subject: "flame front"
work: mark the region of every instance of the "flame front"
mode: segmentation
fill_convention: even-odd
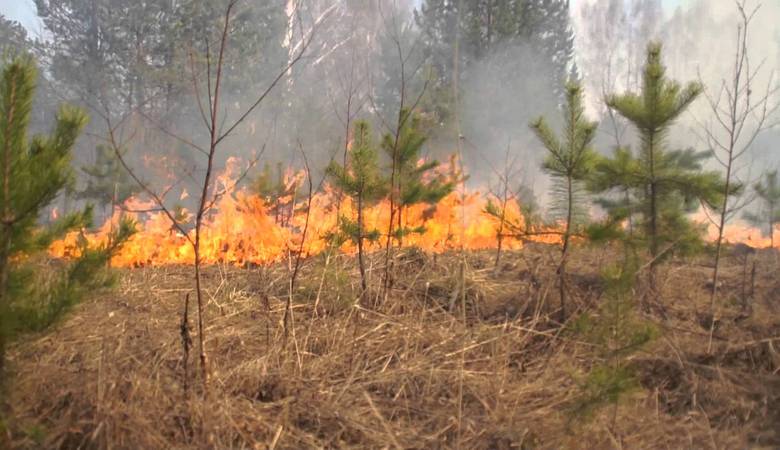
[[[306,225],[308,198],[297,198],[293,195],[275,199],[275,205],[268,205],[265,199],[244,189],[235,189],[238,161],[230,159],[224,173],[217,177],[215,188],[216,202],[206,213],[201,229],[201,259],[204,264],[225,263],[243,265],[248,263],[261,265],[280,261],[302,248],[305,255],[316,255],[330,248],[327,236],[337,229],[339,216],[355,218],[356,211],[348,198],[339,198],[337,192],[327,185],[311,197],[308,219],[309,223],[305,241],[301,246],[302,233]],[[50,246],[50,254],[56,257],[69,257],[78,253],[78,241],[85,239],[91,244],[104,243],[123,215],[136,219],[138,231],[112,260],[114,266],[129,267],[194,263],[194,249],[187,236],[173,226],[167,215],[152,202],[131,198],[97,230],[89,233],[73,232]],[[489,199],[478,192],[454,191],[435,205],[418,204],[403,210],[404,225],[423,226],[425,232],[404,236],[404,245],[413,246],[436,253],[463,248],[471,250],[496,248],[499,242],[497,219],[484,212]],[[754,228],[736,224],[727,227],[724,239],[730,243],[742,242],[754,247],[768,247],[770,240]],[[384,233],[389,229],[390,208],[388,200],[366,209],[364,216],[367,229],[377,229]],[[522,223],[523,218],[516,202],[509,202],[505,212],[507,222]],[[283,182],[287,187],[301,186],[305,178],[305,172],[287,172]],[[524,244],[518,238],[504,237],[501,243],[504,249],[519,249]],[[560,234],[533,236],[535,242],[560,243]],[[339,250],[348,253],[356,252],[355,244],[345,243]],[[382,248],[383,240],[367,246],[371,250]],[[183,210],[178,213],[185,218],[193,216],[191,211]],[[709,235],[712,240],[716,235],[710,229]],[[194,231],[189,230],[189,237],[194,238]]]
[[[201,230],[201,258],[203,263],[266,264],[278,261],[302,248],[305,255],[315,255],[329,248],[327,236],[337,229],[339,215],[354,218],[356,211],[348,198],[339,198],[338,193],[327,185],[311,198],[306,239],[301,248],[302,231],[306,226],[308,198],[282,197],[275,199],[275,208],[260,196],[235,187],[237,160],[230,160],[224,173],[217,178],[215,188],[216,202],[205,215]],[[50,246],[50,253],[57,258],[76,255],[79,241],[85,239],[92,244],[104,242],[123,216],[136,219],[138,231],[112,260],[113,265],[126,267],[152,265],[193,264],[194,249],[187,237],[174,227],[167,215],[152,202],[131,198],[97,230],[89,233],[74,232]],[[424,233],[405,236],[404,245],[416,246],[431,252],[440,252],[457,248],[478,249],[494,248],[498,244],[496,219],[484,213],[487,200],[477,192],[466,193],[452,192],[436,205],[419,204],[403,210],[404,224],[424,227]],[[365,228],[387,231],[389,223],[389,201],[384,201],[365,210]],[[288,187],[302,185],[305,178],[304,172],[289,172],[283,182]],[[519,209],[511,204],[506,210],[507,220],[521,221]],[[504,238],[503,248],[519,248],[523,245],[518,239]],[[354,243],[345,243],[339,250],[348,253],[356,251]],[[367,245],[374,250],[380,248],[383,242]],[[193,212],[184,210],[180,214],[191,217]],[[191,239],[195,231],[189,231]]]

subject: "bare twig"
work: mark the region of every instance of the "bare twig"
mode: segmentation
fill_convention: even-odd
[[[715,96],[710,91],[705,93],[714,123],[700,125],[704,132],[704,139],[726,171],[722,203],[717,206],[714,224],[718,232],[710,294],[710,338],[708,342],[708,354],[712,349],[712,337],[716,321],[716,301],[718,290],[723,239],[727,222],[737,209],[746,206],[746,202],[731,204],[730,201],[738,184],[736,177],[736,163],[751,147],[757,137],[767,128],[769,117],[780,108],[780,102],[772,102],[772,97],[777,89],[772,87],[774,77],[770,74],[768,84],[764,92],[756,99],[754,98],[755,80],[761,69],[763,62],[755,68],[750,67],[749,47],[751,22],[760,8],[760,4],[748,11],[747,6],[748,0],[736,0],[735,4],[739,13],[739,22],[736,32],[736,49],[734,55],[734,65],[729,79],[723,79]]]
[[[310,219],[313,194],[313,185],[312,174],[306,154],[300,141],[299,146],[304,163],[308,185],[307,202],[304,226],[301,234],[300,241],[296,254],[295,261],[289,283],[289,291],[283,320],[284,330],[285,343],[288,335],[288,324],[292,315],[291,305],[295,290],[296,281],[304,258],[304,250]]]

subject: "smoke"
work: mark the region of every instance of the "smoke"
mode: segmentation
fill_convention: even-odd
[[[693,0],[660,15],[652,12],[661,2],[637,0],[591,0],[579,4],[573,15],[576,32],[577,59],[584,76],[589,102],[589,111],[603,121],[597,147],[605,153],[615,145],[614,133],[602,101],[604,93],[617,93],[627,90],[638,91],[641,86],[639,57],[644,57],[642,50],[649,40],[660,40],[663,44],[663,56],[669,78],[680,82],[701,81],[711,99],[724,94],[723,83],[732,83],[740,15],[735,0]],[[755,12],[749,28],[748,41],[749,71],[757,73],[752,82],[752,101],[756,102],[770,92],[769,106],[776,105],[780,99],[775,91],[780,84],[780,3],[744,0],[746,14]],[[749,185],[765,171],[780,166],[780,131],[771,127],[761,133],[735,167],[737,179]],[[702,150],[709,150],[703,126],[709,123],[717,123],[706,97],[702,95],[678,121],[671,131],[667,144],[675,148],[690,147]],[[637,145],[628,128],[623,136],[623,144]],[[747,122],[745,134],[758,123],[755,114]],[[713,158],[708,165],[711,170],[722,170],[722,166]],[[767,123],[777,122],[780,118],[775,111]]]
[[[470,66],[469,72],[463,73],[461,115],[464,146],[465,162],[472,175],[472,185],[482,187],[488,185],[503,173],[507,150],[517,162],[515,169],[521,174],[520,179],[513,180],[512,190],[524,185],[543,197],[548,183],[539,170],[544,150],[529,128],[531,121],[540,116],[544,116],[557,128],[560,112],[555,109],[557,102],[549,76],[551,69],[530,45],[510,44],[495,50],[483,60]]]
[[[229,156],[251,161],[263,152],[254,176],[264,162],[301,167],[303,150],[319,177],[328,160],[342,156],[350,124],[361,118],[373,122],[376,136],[391,130],[401,86],[396,39],[400,41],[402,54],[409,56],[404,73],[408,98],[415,99],[422,91],[426,62],[419,31],[411,14],[420,1],[363,1],[353,0],[296,2],[275,0],[258,9],[241,9],[236,16],[245,19],[228,46],[255,35],[249,46],[230,54],[220,111],[222,122],[229,125],[266,89],[295,53],[294,49],[314,30],[313,39],[300,63],[288,71],[259,107],[218,150],[217,171],[225,167]],[[638,89],[646,43],[653,38],[663,40],[669,76],[683,82],[701,79],[711,91],[730,75],[736,35],[737,11],[732,0],[694,0],[673,10],[664,10],[660,0],[582,0],[573,7],[572,22],[575,32],[576,60],[587,91],[589,113],[603,120],[597,147],[606,154],[613,145],[601,99],[605,93]],[[533,119],[543,115],[557,130],[561,121],[551,67],[528,45],[513,43],[493,47],[487,55],[463,68],[460,104],[461,136],[446,126],[432,127],[428,154],[443,160],[461,146],[473,188],[493,184],[504,167],[507,150],[518,162],[519,177],[512,181],[544,194],[548,182],[539,167],[545,153],[527,125]],[[185,180],[170,192],[177,199],[183,190],[192,191],[203,171],[203,154],[163,132],[161,128],[200,144],[208,141],[193,87],[186,83],[176,92],[151,91],[148,96],[161,103],[170,94],[175,109],[152,121],[138,117],[123,124],[127,152],[138,171],[160,191],[169,188],[176,178]],[[750,52],[752,65],[763,64],[754,84],[765,90],[780,65],[780,2],[764,2],[751,27]],[[669,141],[676,146],[703,147],[697,129],[710,115],[705,101],[699,99],[674,129]],[[759,168],[780,164],[780,134],[769,130],[756,141],[747,159]],[[190,77],[190,69],[184,65],[166,73],[165,60],[148,62],[141,73],[154,83],[171,76]],[[77,164],[90,163],[97,140],[86,136],[80,147]],[[263,21],[267,34],[252,35],[253,14],[272,14],[274,19]],[[133,92],[131,72],[117,71],[116,77],[125,77],[123,89]],[[104,134],[103,124],[95,117],[89,135]],[[205,99],[205,77],[202,70],[196,87]],[[187,53],[186,42],[174,44],[176,52]],[[143,39],[136,48],[151,47]],[[747,0],[748,11],[758,0]],[[126,43],[127,51],[133,51],[133,43]],[[755,175],[760,170],[743,168]]]
[[[670,75],[679,80],[701,80],[711,96],[717,96],[724,82],[730,82],[734,67],[739,19],[738,11],[733,1],[723,0],[706,1],[698,0],[687,8],[679,8],[667,22],[663,32],[663,37],[667,50],[667,61]],[[748,41],[749,70],[758,74],[753,81],[753,102],[780,86],[780,18],[780,3],[747,0],[745,9],[748,14],[755,13],[749,28]],[[780,138],[776,130],[767,130],[753,146],[746,158],[746,163],[754,163],[753,174],[757,176],[761,165],[777,166],[780,161],[780,154],[777,150]],[[706,101],[700,100],[692,106],[690,114],[683,120],[691,135],[697,134],[698,125],[712,116]],[[780,100],[777,95],[773,95],[770,104]],[[690,146],[698,143],[689,139]],[[746,166],[743,171],[748,172],[751,168]],[[772,120],[778,119],[776,114]]]

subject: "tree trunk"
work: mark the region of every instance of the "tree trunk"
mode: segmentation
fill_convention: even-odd
[[[729,162],[726,168],[725,190],[723,202],[721,208],[718,227],[718,235],[716,243],[716,249],[711,291],[710,294],[710,314],[712,323],[710,328],[714,328],[715,320],[715,303],[718,289],[719,271],[719,267],[721,256],[724,231],[728,210],[728,196],[730,189],[730,183],[733,159],[732,160],[733,149],[729,151]],[[711,349],[711,338],[708,347],[708,353]]]
[[[8,294],[7,290],[8,286],[9,267],[8,265],[10,256],[11,244],[11,227],[8,225],[3,225],[2,236],[0,236],[0,314],[5,315],[5,310],[9,305]],[[5,326],[0,331],[0,380],[4,376],[5,366],[5,355],[6,343]]]
[[[357,240],[359,269],[361,278],[361,289],[360,300],[362,305],[367,306],[367,282],[364,258],[363,237],[364,233],[363,226],[363,202],[362,193],[359,193],[357,200],[357,214],[358,236]]]
[[[203,305],[201,281],[201,270],[200,247],[200,234],[198,230],[196,233],[195,256],[195,271],[196,293],[198,313],[198,346],[202,383],[206,387],[208,379],[207,360],[204,343],[203,309]]]
[[[657,201],[658,192],[657,191],[657,182],[655,178],[654,149],[654,136],[651,136],[648,146],[649,167],[650,175],[649,198],[650,196],[649,215],[649,228],[650,252],[651,260],[648,272],[649,289],[654,301],[656,300],[656,270],[658,262],[657,258],[659,250],[658,246]]]
[[[488,8],[487,15],[487,21],[486,28],[487,26],[486,39],[486,54],[490,54],[492,44],[493,28],[493,12],[494,4],[493,0],[489,0],[487,7]]]
[[[716,318],[715,303],[718,289],[719,271],[719,267],[722,250],[722,244],[727,211],[729,186],[731,170],[731,161],[727,166],[726,182],[725,189],[726,194],[722,206],[718,227],[718,235],[716,243],[716,248],[714,265],[709,309],[710,315],[710,326],[707,352],[710,353],[712,349],[712,342],[714,331],[716,324]]]
[[[403,206],[399,205],[398,207],[397,220],[397,227],[396,229],[398,233],[398,244],[399,250],[403,245],[404,231],[402,218],[403,212]],[[400,188],[398,193],[400,194]]]
[[[2,219],[2,235],[0,235],[0,312],[5,318],[8,305],[8,291],[9,262],[11,250],[13,228],[12,224],[14,219],[10,203],[11,152],[10,143],[7,139],[3,147],[3,169],[2,200],[3,204]],[[14,123],[16,100],[16,83],[11,83],[11,89],[9,101],[10,108],[6,112],[9,129]],[[5,326],[0,329],[0,377],[4,376],[5,362],[5,349],[6,345]],[[6,136],[10,133],[10,129],[5,131]]]
[[[497,246],[495,262],[494,266],[497,271],[499,265],[503,244],[503,236],[506,217],[507,197],[507,185],[509,181],[505,180],[504,185],[504,190],[503,194],[499,226],[497,234]]]
[[[563,243],[560,262],[558,267],[559,283],[560,304],[561,310],[561,322],[563,323],[566,319],[566,292],[565,279],[567,258],[572,227],[573,213],[573,181],[570,175],[567,178],[567,212],[566,227],[563,239]]]

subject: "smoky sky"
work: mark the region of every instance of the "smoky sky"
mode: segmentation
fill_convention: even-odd
[[[393,72],[383,65],[382,42],[387,36],[388,16],[365,20],[360,30],[336,10],[321,25],[310,54],[276,90],[272,98],[278,98],[282,89],[288,95],[276,108],[260,107],[221,152],[220,165],[230,156],[247,157],[265,148],[265,159],[273,163],[300,164],[298,148],[302,146],[317,166],[324,166],[329,159],[340,152],[345,139],[344,87],[354,72],[355,82],[364,92],[355,92],[361,106],[353,119],[368,119],[374,124],[377,135],[384,131],[381,98],[368,98],[366,92],[382,82],[392,86],[393,80],[382,79]],[[605,120],[602,102],[605,52],[613,50],[616,76],[609,88],[613,93],[635,88],[642,50],[650,39],[662,40],[669,77],[683,82],[701,80],[708,90],[717,90],[722,80],[730,75],[738,15],[733,0],[572,0],[572,26],[575,33],[576,62],[587,91],[588,111],[596,119]],[[488,185],[504,162],[507,149],[516,156],[520,178],[543,198],[547,183],[539,167],[544,151],[529,130],[528,123],[538,116],[545,116],[557,130],[560,113],[543,93],[551,90],[541,58],[525,45],[515,44],[498,49],[469,68],[463,75],[461,105],[461,143],[474,188]],[[762,66],[755,86],[771,87],[776,83],[780,48],[780,1],[764,1],[751,26],[749,53],[754,67]],[[708,118],[707,104],[699,99],[682,118],[669,137],[672,146],[702,147],[696,128]],[[770,129],[756,141],[742,170],[754,174],[760,172],[753,166],[770,167],[780,164],[780,134]],[[0,1],[0,13],[21,21],[28,29],[41,26],[30,1]],[[426,153],[441,159],[456,151],[454,130],[444,130],[447,136],[431,136]],[[608,24],[600,31],[592,15],[611,6],[622,5],[628,17],[624,24]],[[403,20],[410,20],[412,8],[420,6],[420,0],[405,2],[381,2],[386,16],[395,7]],[[185,121],[178,125],[185,134],[199,136],[196,126]],[[606,45],[594,38],[600,32],[621,38]],[[597,143],[602,154],[609,151],[609,140],[601,136]],[[319,2],[312,15],[327,9],[329,2]],[[227,99],[240,99],[248,93],[227,93]],[[748,10],[757,5],[758,0],[746,0]],[[139,145],[138,152],[154,150]],[[31,34],[40,36],[40,30],[32,29]],[[345,70],[355,63],[356,71]]]

